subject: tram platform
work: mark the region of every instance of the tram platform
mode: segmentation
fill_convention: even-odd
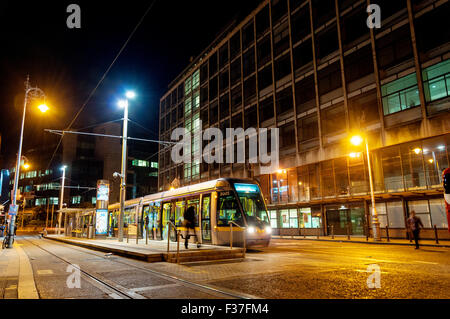
[[[203,245],[199,247],[195,244],[190,243],[186,250],[183,243],[180,242],[178,259],[177,256],[177,242],[170,242],[168,252],[168,245],[167,241],[148,240],[147,245],[145,239],[140,239],[136,245],[136,239],[130,239],[128,243],[126,237],[123,242],[119,242],[116,238],[110,239],[92,239],[68,237],[61,235],[48,234],[42,237],[48,239],[58,241],[64,243],[103,252],[114,255],[141,260],[148,262],[177,262],[182,263],[203,261],[233,259],[245,258],[245,253],[243,249],[239,247],[230,248],[225,246]]]

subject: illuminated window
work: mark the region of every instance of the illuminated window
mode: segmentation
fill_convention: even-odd
[[[200,80],[200,71],[198,70],[193,74],[192,79],[192,89],[194,90],[199,86]]]
[[[97,200],[97,198],[96,197],[92,197],[92,204],[95,205]]]
[[[150,167],[150,162],[144,160],[140,160],[136,159],[132,161],[132,165],[138,167]]]
[[[151,168],[158,168],[158,163],[156,162],[151,162]]]
[[[81,196],[75,196],[73,197],[72,198],[71,203],[74,204],[80,204],[81,202]]]
[[[58,205],[59,201],[60,200],[56,197],[53,197],[49,198],[49,204],[52,205]]]
[[[416,73],[411,74],[386,84],[381,86],[382,93],[382,97],[384,114],[386,115],[398,112],[420,105],[419,93],[418,91],[417,80]]]
[[[450,95],[450,59],[424,69],[423,71],[424,89],[426,101],[428,102],[444,98]]]

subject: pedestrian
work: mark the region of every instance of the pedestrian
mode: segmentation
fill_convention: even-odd
[[[419,243],[420,227],[424,228],[423,224],[419,216],[418,218],[414,210],[410,212],[410,216],[407,221],[407,223],[408,227],[413,235],[413,236],[415,243],[415,249],[419,249]]]
[[[188,249],[188,242],[191,235],[190,234],[190,230],[192,229],[194,233],[193,236],[197,237],[195,230],[196,215],[195,208],[194,206],[189,206],[186,210],[184,214],[184,225],[186,229],[185,240],[185,248]],[[198,242],[198,237],[197,240]]]

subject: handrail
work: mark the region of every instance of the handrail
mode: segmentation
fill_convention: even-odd
[[[230,226],[230,249],[232,249],[233,239],[233,225],[234,225],[244,230],[243,235],[243,256],[245,259],[246,249],[246,231],[245,233],[246,228],[239,225],[235,222],[233,221],[229,221],[228,223]]]
[[[179,263],[179,253],[180,231],[177,230],[176,226],[173,222],[169,220],[166,224],[169,225],[167,236],[168,238],[167,253],[169,257],[170,245],[170,234],[171,226],[173,226],[174,227],[177,239],[177,263]]]

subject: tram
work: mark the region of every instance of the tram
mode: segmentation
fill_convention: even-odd
[[[174,227],[169,228],[170,221],[183,235],[186,230],[183,226],[183,220],[184,212],[188,207],[193,206],[196,213],[196,222],[195,229],[199,244],[230,245],[230,232],[232,228],[233,245],[242,246],[244,236],[248,247],[267,247],[271,238],[271,231],[270,222],[266,206],[259,186],[255,181],[244,179],[222,178],[209,181],[126,201],[124,212],[124,235],[128,234],[129,229],[137,227],[137,236],[143,238],[147,236],[151,239],[160,240],[167,240],[168,235],[172,241],[176,240]],[[116,203],[108,206],[108,235],[118,237],[118,223],[120,204]],[[196,238],[191,236],[190,241],[197,242]],[[231,222],[234,227],[229,227]]]

